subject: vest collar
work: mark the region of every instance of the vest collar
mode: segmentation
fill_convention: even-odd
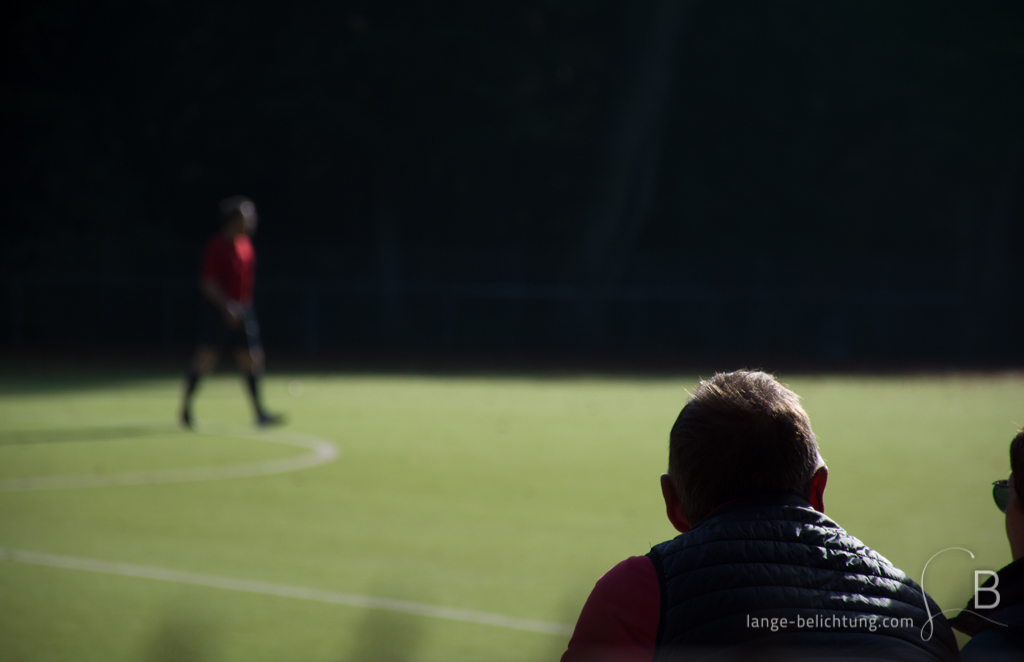
[[[769,494],[752,495],[729,502],[715,509],[704,518],[698,521],[690,530],[696,529],[707,523],[743,510],[782,506],[799,507],[811,509],[810,503],[804,498],[790,494]]]

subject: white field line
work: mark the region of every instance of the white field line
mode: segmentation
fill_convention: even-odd
[[[510,617],[501,615],[391,599],[329,591],[312,588],[194,573],[163,568],[113,562],[5,548],[0,548],[0,560],[142,578],[305,600],[363,608],[395,611],[442,619],[557,635],[571,635],[572,627],[565,624]]]
[[[203,425],[195,431],[201,434],[212,434],[284,444],[311,449],[311,453],[282,459],[229,465],[96,474],[63,475],[39,477],[17,477],[0,479],[0,492],[136,485],[190,482],[270,475],[300,470],[331,462],[339,456],[339,450],[331,443],[318,437],[282,431],[251,431]]]

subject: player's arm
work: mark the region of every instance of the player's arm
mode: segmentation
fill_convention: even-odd
[[[209,278],[200,278],[200,288],[205,298],[220,309],[225,319],[225,323],[232,327],[237,326],[241,321],[243,317],[243,308],[241,304],[227,296],[223,289],[216,280]]]

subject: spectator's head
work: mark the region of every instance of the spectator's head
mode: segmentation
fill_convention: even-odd
[[[244,196],[232,196],[221,201],[219,208],[225,230],[231,234],[243,234],[251,235],[255,232],[258,221],[255,204],[248,198]]]
[[[1024,429],[1017,433],[1010,446],[1010,457],[1011,469],[1009,499],[1006,510],[1006,530],[1014,561],[1024,556]]]
[[[827,476],[810,423],[797,395],[763,372],[737,371],[717,374],[701,383],[679,415],[670,433],[669,474],[661,478],[669,517],[680,531],[687,530],[719,506],[737,499],[758,494],[792,494],[808,499],[815,508],[823,510],[822,496]],[[673,516],[675,502],[680,507]]]

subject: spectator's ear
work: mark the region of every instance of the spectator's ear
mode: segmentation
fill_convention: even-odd
[[[828,471],[827,467],[823,465],[817,469],[809,484],[809,493],[807,498],[813,508],[823,514],[825,513],[823,495],[826,487],[828,476]]]
[[[668,474],[661,474],[661,485],[663,497],[666,505],[667,514],[668,518],[675,528],[681,533],[685,533],[689,531],[691,527],[682,509],[680,500],[676,491],[675,487]]]

